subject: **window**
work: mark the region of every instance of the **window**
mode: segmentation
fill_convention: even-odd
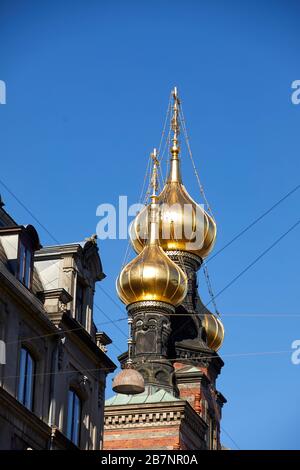
[[[19,266],[18,279],[28,288],[32,287],[31,286],[31,282],[32,264],[32,253],[20,240],[19,253]]]
[[[18,400],[31,411],[33,409],[34,387],[35,362],[30,353],[26,348],[22,347],[20,354],[19,379]]]
[[[81,410],[81,401],[80,399],[74,390],[70,389],[68,393],[68,405],[67,428],[67,437],[75,444],[79,447],[80,435]]]
[[[85,301],[84,297],[85,287],[83,283],[79,280],[77,281],[76,296],[76,308],[75,317],[79,323],[80,322],[83,326],[85,320],[84,317],[84,306],[85,308],[84,301]]]

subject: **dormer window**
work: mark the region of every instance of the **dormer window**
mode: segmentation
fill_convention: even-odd
[[[31,288],[33,273],[33,256],[35,252],[41,248],[38,235],[34,227],[31,225],[23,226],[18,226],[0,227],[0,237],[2,246],[6,260],[6,265],[12,274],[13,273],[20,282],[29,289]]]
[[[28,288],[32,287],[31,286],[32,272],[32,266],[33,254],[31,250],[20,240],[19,249],[19,264],[18,279]]]

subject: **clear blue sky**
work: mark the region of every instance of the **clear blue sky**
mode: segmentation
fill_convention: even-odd
[[[218,224],[217,250],[300,182],[299,141],[300,107],[291,104],[291,82],[300,78],[299,48],[300,40],[300,4],[292,1],[118,1],[2,1],[0,5],[0,79],[7,83],[7,105],[0,105],[0,134],[1,178],[56,238],[63,242],[79,241],[95,232],[98,219],[95,214],[97,205],[103,202],[116,203],[119,195],[128,195],[130,202],[137,202],[149,152],[158,143],[171,87],[178,86],[182,98],[194,156]],[[218,298],[218,307],[223,316],[227,337],[221,351],[226,363],[217,386],[227,398],[222,425],[242,449],[300,449],[299,432],[300,409],[299,404],[300,366],[291,365],[290,353],[250,356],[230,356],[236,354],[254,352],[290,351],[293,339],[300,339],[300,318],[287,316],[299,313],[299,230],[300,225]],[[276,239],[299,219],[299,190],[208,264],[215,292],[219,291]],[[116,296],[114,284],[124,256],[126,241],[111,240],[99,242],[106,278],[102,285],[115,300],[114,304],[98,287],[95,300],[112,320],[125,316],[125,309]],[[21,223],[34,223],[44,245],[53,243],[50,237],[25,211],[4,188],[0,187],[7,209]],[[114,325],[100,325],[108,320],[95,309],[95,321],[112,337],[117,347],[125,349],[127,340]],[[188,155],[183,153],[184,182],[195,199],[201,200]],[[200,290],[204,300],[209,299],[203,277],[200,273]],[[222,442],[232,448],[236,447],[224,432]],[[118,354],[116,347],[110,345],[110,355],[115,361]],[[117,323],[127,335],[127,322]]]

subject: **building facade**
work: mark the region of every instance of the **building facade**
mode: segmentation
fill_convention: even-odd
[[[3,355],[0,370],[0,449],[101,449],[103,439],[103,420],[106,377],[116,367],[106,354],[106,347],[112,340],[103,332],[98,332],[93,319],[93,311],[95,284],[105,277],[102,267],[95,236],[80,243],[42,247],[37,232],[33,226],[19,226],[0,204],[0,337]]]
[[[216,236],[216,225],[213,217],[191,198],[183,184],[180,167],[180,154],[179,137],[181,117],[180,102],[175,88],[173,95],[173,107],[171,121],[172,141],[170,147],[170,169],[168,178],[160,193],[156,195],[158,159],[155,152],[152,154],[153,162],[151,203],[138,214],[131,227],[131,241],[137,255],[120,273],[117,283],[118,295],[127,307],[129,323],[132,327],[129,351],[118,357],[124,370],[115,380],[116,395],[106,401],[104,449],[181,449],[185,450],[204,449],[216,450],[221,449],[220,426],[222,407],[226,400],[217,389],[216,380],[224,364],[217,351],[222,344],[224,333],[223,325],[217,315],[213,315],[201,301],[198,291],[197,273],[206,257],[212,251]],[[146,390],[139,394],[130,393],[130,381],[133,369],[142,376]],[[197,241],[197,229],[201,239]],[[128,395],[121,392],[129,389]]]

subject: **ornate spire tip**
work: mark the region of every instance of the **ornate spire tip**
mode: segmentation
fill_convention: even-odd
[[[157,170],[159,165],[159,161],[157,157],[157,152],[156,148],[154,148],[152,154],[151,152],[151,156],[153,163],[153,167],[151,181],[151,185],[153,190],[151,198],[153,203],[154,202],[155,202],[157,195],[156,197],[156,193],[158,189],[158,179]]]
[[[172,141],[173,143],[171,150],[172,158],[173,158],[177,159],[180,151],[179,142],[180,125],[179,120],[179,111],[180,101],[178,97],[178,93],[177,88],[175,86],[172,93],[174,102],[173,107],[173,113],[171,121],[171,126],[173,133]]]

